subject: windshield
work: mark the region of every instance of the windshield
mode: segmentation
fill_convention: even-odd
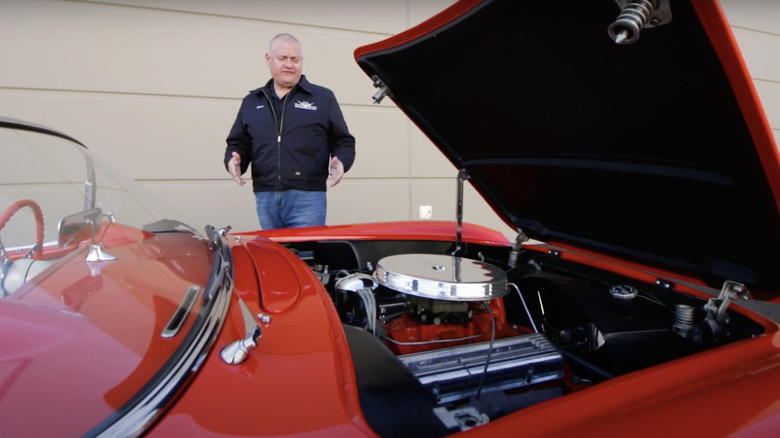
[[[84,145],[64,134],[37,125],[0,117],[0,242],[0,368],[12,371],[0,374],[0,421],[4,435],[21,437],[49,435],[54,430],[61,436],[136,436],[166,409],[211,348],[224,320],[230,297],[232,264],[222,235],[209,226],[204,236],[182,221],[182,216],[144,193],[142,188],[94,158]],[[40,422],[41,408],[47,411],[47,422]]]
[[[141,193],[132,182],[125,181],[119,182],[116,171],[112,171],[89,155],[85,147],[69,139],[40,132],[18,129],[0,129],[0,156],[5,157],[0,162],[0,210],[8,212],[2,216],[6,224],[0,223],[0,237],[6,249],[29,246],[35,243],[36,229],[35,205],[39,206],[43,224],[43,241],[47,243],[57,242],[59,220],[66,216],[96,207],[101,207],[104,213],[113,215],[119,222],[140,228],[161,218],[160,207]]]

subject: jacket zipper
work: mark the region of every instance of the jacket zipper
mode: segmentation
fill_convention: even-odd
[[[283,117],[287,99],[292,92],[292,90],[289,91],[282,100],[281,115],[277,115],[275,109],[272,98],[262,90],[269,102],[277,127],[277,183],[278,191],[282,191],[282,180],[281,157],[281,135],[283,127]]]
[[[282,102],[280,120],[278,124],[277,148],[278,152],[278,187],[279,191],[282,191],[282,177],[281,154],[281,136],[283,128],[284,120],[284,111],[286,106],[286,102],[289,96],[293,92],[290,90],[284,97]]]

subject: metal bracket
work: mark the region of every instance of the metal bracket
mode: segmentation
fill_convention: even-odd
[[[390,93],[389,89],[378,76],[374,75],[372,77],[374,87],[380,89],[372,97],[374,103],[379,104],[384,97],[388,96],[392,97],[392,93]]]
[[[705,320],[710,329],[715,336],[726,334],[727,330],[726,326],[729,321],[727,310],[731,302],[736,299],[748,300],[753,298],[744,284],[728,280],[725,280],[718,297],[709,299],[704,308],[705,314]]]
[[[97,262],[112,261],[117,258],[103,251],[103,246],[102,239],[110,225],[117,222],[112,212],[106,212],[102,214],[101,219],[104,217],[108,219],[109,222],[103,231],[103,235],[99,237],[96,236],[95,229],[101,225],[93,222],[91,218],[88,218],[87,221],[91,229],[92,239],[86,259],[87,262]]]

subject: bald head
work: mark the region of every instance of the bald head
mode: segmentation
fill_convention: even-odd
[[[275,36],[270,40],[268,52],[272,54],[277,43],[287,45],[297,46],[299,52],[302,52],[302,46],[299,40],[292,35],[288,33],[280,33]]]
[[[301,44],[296,38],[291,35],[286,33],[282,33],[272,38],[269,45],[269,49],[265,56],[266,61],[273,80],[276,93],[278,97],[282,97],[288,93],[299,81],[302,74],[302,49]]]

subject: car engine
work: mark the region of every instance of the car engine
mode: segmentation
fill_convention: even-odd
[[[675,291],[673,285],[660,281],[650,284],[562,259],[557,251],[531,251],[485,245],[424,241],[326,241],[288,244],[289,248],[308,262],[328,290],[348,335],[358,380],[380,382],[384,368],[388,382],[400,373],[413,377],[417,399],[428,399],[424,405],[445,429],[416,428],[430,437],[472,428],[518,409],[583,389],[615,377],[763,333],[761,326],[728,308],[728,302],[747,292],[736,286],[709,301]],[[368,421],[384,435],[405,435],[409,430],[394,430],[395,425],[378,425],[389,409],[398,409],[398,395],[382,405],[384,382],[361,392],[361,405],[368,397],[385,411],[372,422],[371,409],[364,405]]]

